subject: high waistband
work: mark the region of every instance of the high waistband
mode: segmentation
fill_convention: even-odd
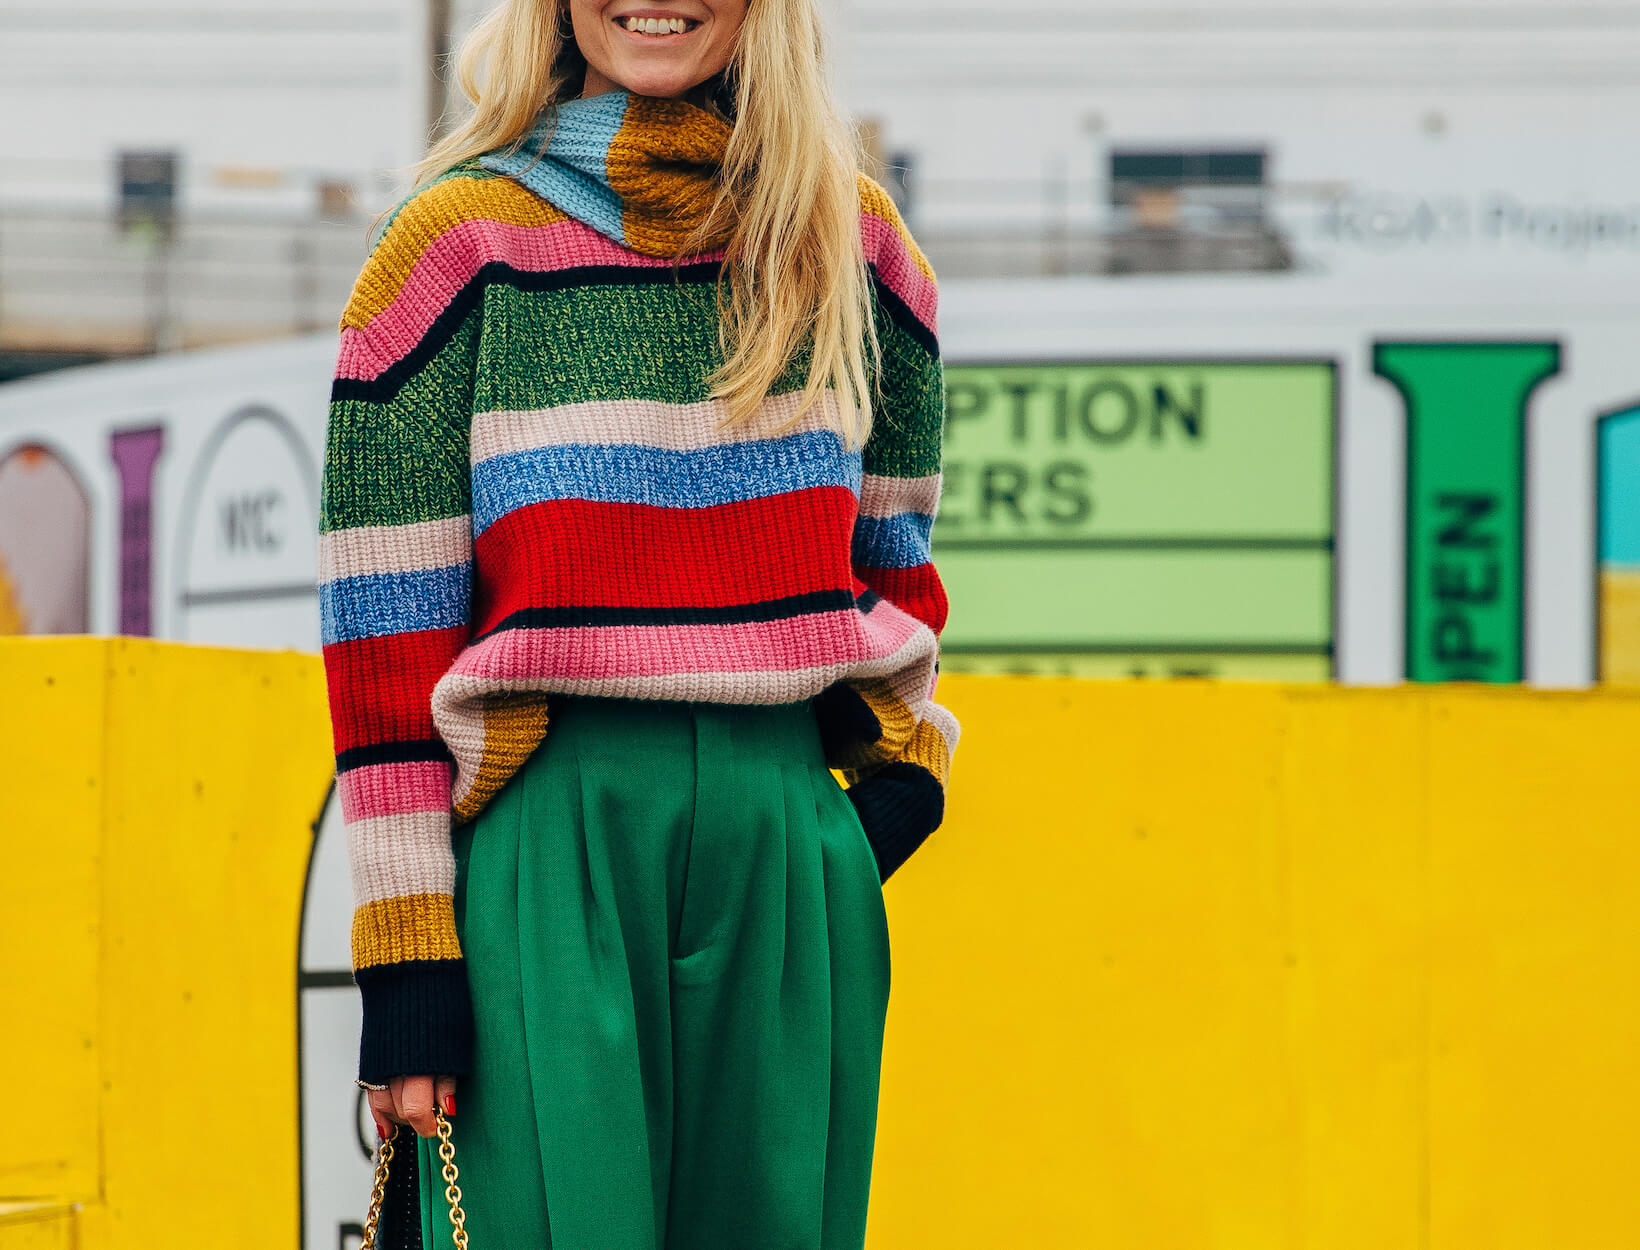
[[[549,697],[549,742],[555,733],[584,741],[581,735],[594,734],[601,738],[600,749],[607,750],[613,742],[619,749],[648,750],[690,747],[703,733],[748,758],[763,758],[826,767],[813,699],[777,704],[739,704],[553,693]]]

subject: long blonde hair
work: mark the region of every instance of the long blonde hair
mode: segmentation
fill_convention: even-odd
[[[863,446],[872,425],[871,383],[879,350],[859,225],[860,150],[854,132],[841,119],[826,77],[823,29],[815,0],[751,0],[724,83],[732,95],[733,122],[715,202],[695,237],[727,234],[726,259],[717,294],[723,364],[711,379],[714,396],[726,402],[730,425],[752,417],[781,377],[804,352],[810,353],[807,381],[787,429],[830,393],[830,419],[849,447]],[[586,65],[570,33],[566,0],[504,0],[466,37],[456,57],[457,79],[474,110],[412,169],[418,187],[473,156],[523,141],[541,112],[581,91]]]

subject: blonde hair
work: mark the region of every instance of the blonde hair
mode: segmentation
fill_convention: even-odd
[[[748,0],[747,15],[723,82],[733,101],[733,121],[714,205],[682,253],[699,252],[701,239],[728,236],[717,298],[723,363],[711,379],[714,397],[726,402],[729,426],[752,417],[787,370],[807,351],[810,368],[797,410],[781,429],[797,424],[813,405],[830,398],[828,415],[848,447],[863,446],[872,425],[871,383],[880,349],[872,318],[872,296],[859,227],[860,151],[856,137],[840,116],[827,82],[822,24],[814,0]],[[586,67],[569,29],[567,0],[503,0],[466,38],[457,55],[457,80],[474,111],[412,168],[417,188],[471,157],[524,141],[541,111],[580,92]]]

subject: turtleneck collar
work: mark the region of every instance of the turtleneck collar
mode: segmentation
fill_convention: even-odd
[[[498,149],[479,158],[485,168],[510,176],[564,212],[624,246],[647,255],[675,257],[711,207],[730,132],[729,124],[716,114],[684,101],[639,96],[623,90],[564,102],[543,111],[527,139],[513,151]],[[714,250],[727,242],[726,236],[707,239],[705,250]]]

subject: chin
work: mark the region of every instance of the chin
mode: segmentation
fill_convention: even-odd
[[[619,81],[627,90],[637,95],[665,98],[675,98],[683,95],[698,83],[687,74],[662,70],[635,70],[622,76]]]

